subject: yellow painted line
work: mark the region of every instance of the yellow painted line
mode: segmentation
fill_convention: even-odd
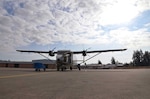
[[[45,73],[33,73],[31,74],[24,74],[16,75],[4,76],[0,76],[0,79],[6,78],[10,78],[19,77],[30,76],[42,74],[47,74]]]

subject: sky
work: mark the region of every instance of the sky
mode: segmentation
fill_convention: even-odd
[[[91,50],[102,50],[123,48],[127,48],[127,51],[119,52],[114,52],[102,53],[98,56],[97,56],[86,63],[97,63],[99,59],[103,64],[110,63],[112,56],[118,61],[123,63],[132,61],[133,51],[137,50],[150,51],[150,0],[0,0],[0,60],[23,61],[29,61],[37,59],[43,59],[43,57],[37,54],[16,52],[17,49],[24,50],[42,50],[47,51],[51,50],[56,47],[55,51],[66,49],[64,50],[81,51],[86,49]],[[76,55],[77,60],[82,60],[82,55]],[[95,54],[90,54],[85,57],[86,59],[90,57]],[[50,57],[50,59],[55,59],[55,57]]]

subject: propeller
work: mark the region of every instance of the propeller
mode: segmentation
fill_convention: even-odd
[[[92,48],[88,48],[85,50],[83,50],[82,55],[85,56],[87,55],[87,50],[91,49]]]
[[[87,54],[87,50],[91,49],[91,47],[90,47],[85,50],[83,50],[82,54],[83,58],[83,62],[81,62],[86,64],[85,61],[85,57]]]
[[[57,48],[55,46],[53,49],[49,51],[49,55],[51,56],[55,56],[54,50]]]

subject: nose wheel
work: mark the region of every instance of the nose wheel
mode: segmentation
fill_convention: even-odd
[[[61,71],[65,71],[67,68],[63,66],[62,65]]]

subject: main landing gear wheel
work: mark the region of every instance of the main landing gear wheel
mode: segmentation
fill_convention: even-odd
[[[61,70],[62,71],[66,70],[67,68],[66,67],[62,67]]]
[[[70,67],[70,70],[72,70],[72,67]]]

